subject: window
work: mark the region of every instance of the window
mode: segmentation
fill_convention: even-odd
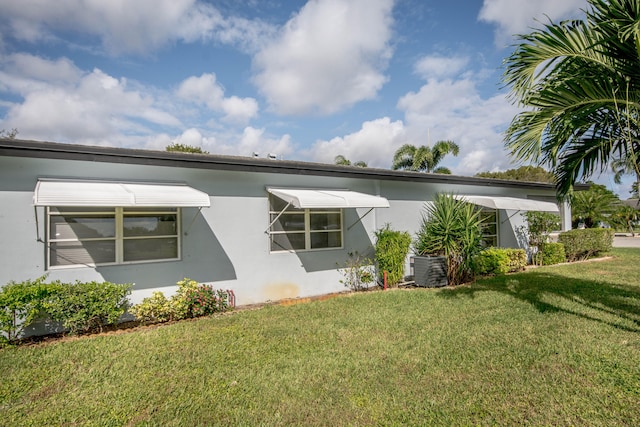
[[[77,208],[69,207],[61,208],[49,207],[47,211],[48,222],[47,241],[47,267],[78,265],[98,265],[180,259],[179,209],[175,208]]]
[[[342,228],[342,209],[297,209],[290,206],[283,210],[287,206],[286,202],[274,196],[270,196],[270,220],[271,226],[269,231],[270,239],[270,248],[271,252],[313,250],[335,248],[342,248],[343,233]]]
[[[481,227],[482,231],[482,245],[485,247],[498,247],[498,211],[490,209],[482,209],[480,215],[481,220],[482,218],[482,223]]]

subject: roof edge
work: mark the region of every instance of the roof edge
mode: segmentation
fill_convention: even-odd
[[[532,188],[548,190],[555,190],[555,185],[546,183],[517,181],[454,175],[422,173],[375,168],[369,168],[287,160],[276,160],[250,157],[174,152],[140,149],[98,146],[18,139],[0,139],[0,155],[6,156],[78,160],[130,164],[153,165],[206,169],[305,175],[332,176],[368,179],[440,183],[463,184],[479,186],[495,186],[517,188]],[[590,186],[586,184],[576,184],[576,190],[586,190]]]

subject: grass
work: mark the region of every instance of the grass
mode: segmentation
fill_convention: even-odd
[[[274,306],[132,332],[64,340],[50,344],[0,349],[0,425],[335,425],[607,425],[634,425],[640,420],[640,249],[615,249],[612,260],[541,268],[524,273],[479,281],[471,286],[437,290],[414,289],[364,293],[292,306]]]

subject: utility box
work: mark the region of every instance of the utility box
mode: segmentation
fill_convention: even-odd
[[[448,285],[447,276],[447,259],[443,256],[414,256],[412,259],[415,286],[426,287],[442,287]]]

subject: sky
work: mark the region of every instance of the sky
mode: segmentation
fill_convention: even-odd
[[[503,132],[519,109],[508,100],[501,80],[503,60],[513,51],[514,34],[524,34],[548,21],[584,17],[585,0],[185,0],[0,0],[0,129],[18,129],[18,138],[80,144],[163,150],[171,143],[189,144],[217,154],[266,157],[270,153],[282,159],[331,163],[339,153],[352,161],[364,161],[371,167],[390,168],[394,152],[404,144],[431,145],[440,140],[453,140],[461,147],[458,157],[447,156],[441,165],[462,176],[484,171],[499,171],[516,167],[503,145]],[[623,196],[628,189],[616,186],[608,176],[599,179]]]

